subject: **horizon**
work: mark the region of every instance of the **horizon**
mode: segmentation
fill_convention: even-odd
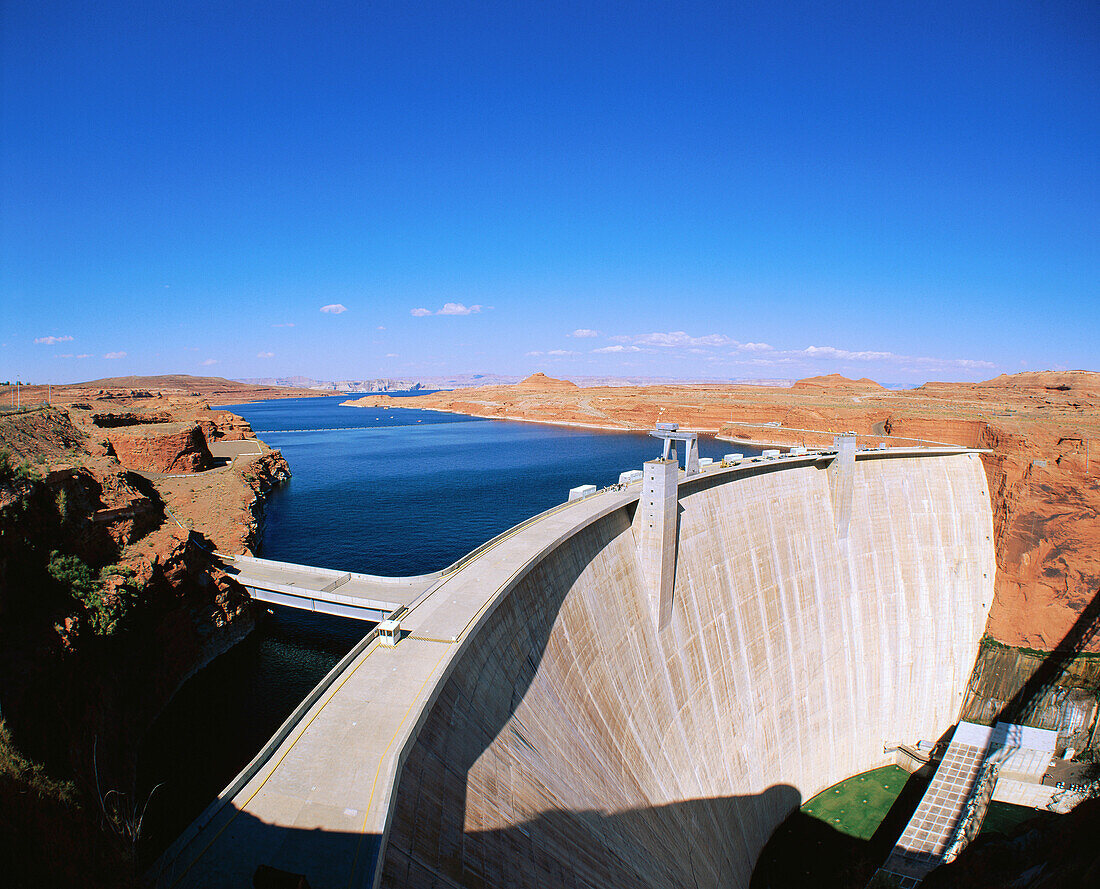
[[[536,8],[489,5],[236,4],[232,7],[108,3],[82,9],[54,3],[7,5],[0,20],[0,167],[4,212],[0,217],[0,378],[48,383],[169,374],[362,380],[490,374],[722,382],[842,375],[905,388],[935,381],[976,382],[1019,372],[1100,368],[1096,281],[1100,279],[1100,55],[1100,7],[1068,0],[1050,5],[859,3],[839,10],[799,3],[777,10],[663,2],[637,10],[601,3]]]
[[[439,375],[411,375],[405,378],[389,377],[325,380],[305,376],[234,378],[211,375],[176,373],[127,375],[74,381],[0,381],[0,391],[15,398],[16,389],[40,389],[51,385],[59,389],[112,384],[117,387],[148,386],[157,381],[181,378],[212,383],[234,383],[256,387],[289,388],[318,391],[322,384],[378,382],[392,383],[407,382],[422,386],[426,380],[425,392],[445,391],[478,387],[510,386],[541,376],[550,380],[574,382],[580,388],[645,388],[657,386],[757,386],[763,388],[790,388],[799,383],[829,380],[846,383],[866,383],[879,386],[888,391],[915,390],[927,385],[981,385],[1004,377],[1011,378],[1026,375],[1039,375],[1059,378],[1066,374],[1096,374],[1100,379],[1100,372],[1070,368],[1063,370],[1046,369],[1023,371],[974,381],[941,379],[929,379],[914,383],[902,383],[879,380],[868,377],[848,377],[835,372],[798,378],[710,378],[658,377],[564,374],[556,377],[539,369],[522,376],[486,372]],[[332,388],[333,395],[363,394],[346,389]],[[395,388],[387,391],[414,391],[409,389]],[[472,382],[484,377],[488,382]],[[442,383],[433,389],[431,383]]]

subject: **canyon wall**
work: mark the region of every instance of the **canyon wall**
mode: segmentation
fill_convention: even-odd
[[[383,886],[747,886],[757,855],[776,825],[802,801],[839,780],[886,762],[885,747],[939,737],[957,717],[994,594],[993,522],[985,473],[976,454],[858,460],[848,536],[838,536],[826,470],[817,467],[769,468],[684,482],[679,491],[679,544],[672,617],[665,629],[655,629],[631,528],[633,503],[585,526],[530,566],[466,638],[407,745],[397,779],[380,863]]]

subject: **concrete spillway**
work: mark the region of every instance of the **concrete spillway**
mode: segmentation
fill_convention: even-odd
[[[403,620],[411,635],[391,650],[369,645],[348,666],[335,691],[319,699],[292,734],[166,855],[158,870],[164,885],[245,884],[260,863],[304,874],[313,886],[746,886],[759,851],[777,824],[801,801],[845,777],[884,763],[884,745],[939,736],[955,722],[993,595],[992,519],[984,472],[975,453],[861,454],[853,464],[847,525],[839,528],[826,461],[809,458],[714,472],[680,483],[674,593],[668,620],[656,620],[636,544],[637,489],[587,498],[508,537],[428,592]]]

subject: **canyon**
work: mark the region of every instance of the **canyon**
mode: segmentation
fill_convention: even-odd
[[[209,398],[235,402],[322,393],[181,377],[108,380],[40,392],[54,403],[0,417],[0,447],[8,467],[0,485],[0,698],[6,723],[23,749],[74,779],[89,801],[95,777],[122,789],[130,786],[135,740],[186,677],[248,633],[253,623],[248,597],[207,556],[210,550],[251,553],[260,537],[263,494],[290,474],[281,456],[256,440],[247,422],[228,412],[209,409]],[[969,719],[995,711],[1059,653],[1065,655],[1050,712],[1060,714],[1068,703],[1085,707],[1082,747],[1095,741],[1095,656],[1100,650],[1092,613],[1100,583],[1096,514],[1100,509],[1100,460],[1091,448],[1100,438],[1100,375],[1082,371],[1005,376],[982,383],[930,383],[911,391],[888,390],[869,380],[819,377],[780,387],[697,385],[585,387],[537,374],[510,386],[491,386],[418,396],[415,407],[494,418],[623,430],[648,430],[658,421],[673,421],[738,445],[827,447],[838,433],[854,431],[862,448],[946,443],[981,449],[982,495],[990,498],[996,578],[976,667],[960,704]],[[61,563],[55,555],[77,558],[98,580],[90,598],[74,579],[73,563]],[[381,395],[347,402],[363,406],[404,407],[410,402]],[[8,835],[31,845],[44,840],[14,826]]]

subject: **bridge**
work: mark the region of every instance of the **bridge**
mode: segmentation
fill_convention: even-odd
[[[374,622],[381,621],[400,608],[411,604],[443,575],[442,571],[420,576],[389,577],[355,573],[250,557],[218,554],[227,572],[246,588],[252,598],[256,600],[304,610]]]
[[[388,646],[373,629],[312,692],[254,759],[163,855],[146,877],[158,887],[249,885],[260,867],[306,876],[310,887],[570,885],[579,887],[727,885],[747,887],[756,857],[776,826],[801,802],[843,778],[882,765],[886,738],[937,738],[955,721],[992,600],[994,561],[988,485],[976,452],[958,448],[859,451],[841,446],[839,451],[746,460],[734,467],[708,466],[689,476],[669,472],[668,461],[650,461],[642,484],[617,486],[549,510],[490,541],[436,578],[401,582],[400,641]],[[266,574],[245,561],[239,575],[258,589],[323,603],[356,579],[309,569],[296,585],[293,566]],[[363,580],[365,598],[384,607],[399,600],[378,595],[383,579]]]

